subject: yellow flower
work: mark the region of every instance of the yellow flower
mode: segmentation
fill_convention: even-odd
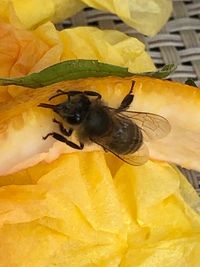
[[[200,248],[200,217],[197,213],[200,203],[198,196],[177,169],[164,162],[149,161],[145,165],[137,167],[128,165],[113,156],[91,148],[80,153],[69,151],[52,161],[55,153],[61,154],[63,148],[52,140],[46,143],[40,138],[52,128],[52,113],[36,107],[41,98],[47,99],[60,85],[70,84],[65,82],[42,89],[31,89],[12,86],[0,88],[0,145],[1,149],[0,162],[1,173],[0,184],[0,267],[67,267],[119,267],[152,267],[156,266],[169,267],[179,266],[190,267],[200,266],[199,252]],[[40,70],[49,65],[66,59],[83,58],[94,58],[107,62],[129,67],[133,71],[155,70],[153,64],[140,42],[115,31],[103,31],[93,28],[79,28],[57,32],[51,23],[47,23],[30,32],[7,24],[0,24],[0,49],[1,57],[0,76],[21,76]],[[115,77],[102,79],[77,81],[77,87],[101,88],[103,96],[113,103],[119,100],[128,88],[130,80],[121,80],[116,83]],[[149,97],[150,103],[154,97],[159,112],[162,102],[162,92],[156,93],[162,82],[156,81],[155,89],[151,80],[138,78],[136,99],[137,107],[144,108],[146,104],[144,96]],[[165,89],[166,101],[173,100],[173,93],[167,81],[169,95]],[[170,116],[176,120],[176,106],[179,104],[175,102]],[[186,99],[189,107],[198,105],[199,93],[197,93],[195,105]],[[182,97],[188,94],[189,87],[184,87],[183,95],[179,98],[183,102]],[[198,118],[198,114],[189,122],[192,124]],[[45,153],[49,153],[45,161],[41,160]],[[196,133],[193,127],[190,136]],[[33,154],[31,165],[28,159]],[[178,86],[177,92],[182,92]],[[151,87],[147,87],[149,80]],[[75,82],[70,83],[75,86]]]

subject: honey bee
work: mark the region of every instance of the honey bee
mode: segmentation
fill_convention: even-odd
[[[105,151],[110,152],[129,164],[134,165],[140,165],[145,163],[149,158],[148,148],[145,142],[164,137],[170,130],[169,122],[161,116],[151,113],[128,111],[128,109],[134,98],[133,91],[135,81],[133,81],[129,92],[124,98],[118,108],[113,108],[106,105],[102,99],[102,97],[98,92],[92,91],[75,91],[77,90],[66,91],[58,90],[56,95],[49,98],[49,100],[62,95],[67,95],[67,100],[56,105],[41,103],[37,106],[51,109],[56,113],[70,126],[67,130],[60,121],[53,119],[53,120],[59,127],[60,132],[49,132],[43,139],[45,140],[50,136],[62,142],[75,149],[81,150],[84,148],[84,144],[93,142],[101,146]],[[69,139],[75,129],[78,138],[79,144],[77,144],[69,140]]]

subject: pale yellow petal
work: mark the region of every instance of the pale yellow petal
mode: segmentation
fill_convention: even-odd
[[[76,27],[78,28],[64,30],[60,33],[64,46],[64,53],[63,58],[66,59],[70,58],[71,59],[83,58],[84,59],[97,59],[100,61],[128,67],[132,72],[140,72],[156,70],[150,56],[146,53],[144,44],[136,39],[114,30],[105,30],[103,31],[97,28],[91,27]]]
[[[85,4],[80,0],[52,0],[54,4],[55,12],[52,18],[52,22],[56,23],[61,22],[63,22],[63,20],[70,17],[81,10],[81,9],[85,7]]]
[[[199,254],[200,246],[200,235],[198,234],[172,240],[167,240],[156,243],[145,245],[138,248],[134,247],[126,254],[125,258],[121,261],[120,267],[153,267],[157,266],[168,267],[198,267],[200,264]]]
[[[123,0],[125,1],[117,0],[110,1],[104,0],[81,0],[86,4],[95,8],[111,12],[116,14],[126,23],[134,28],[138,31],[146,35],[150,35],[150,36],[154,35],[161,29],[168,19],[171,13],[172,9],[172,0]]]

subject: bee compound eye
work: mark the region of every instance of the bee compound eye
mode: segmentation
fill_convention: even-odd
[[[81,121],[81,117],[80,114],[74,114],[67,117],[67,122],[72,125],[76,125],[81,123],[82,119]]]

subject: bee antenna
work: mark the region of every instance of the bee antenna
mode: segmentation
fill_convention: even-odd
[[[49,104],[45,103],[41,103],[37,106],[40,107],[52,109],[54,110],[56,106],[56,105]]]

